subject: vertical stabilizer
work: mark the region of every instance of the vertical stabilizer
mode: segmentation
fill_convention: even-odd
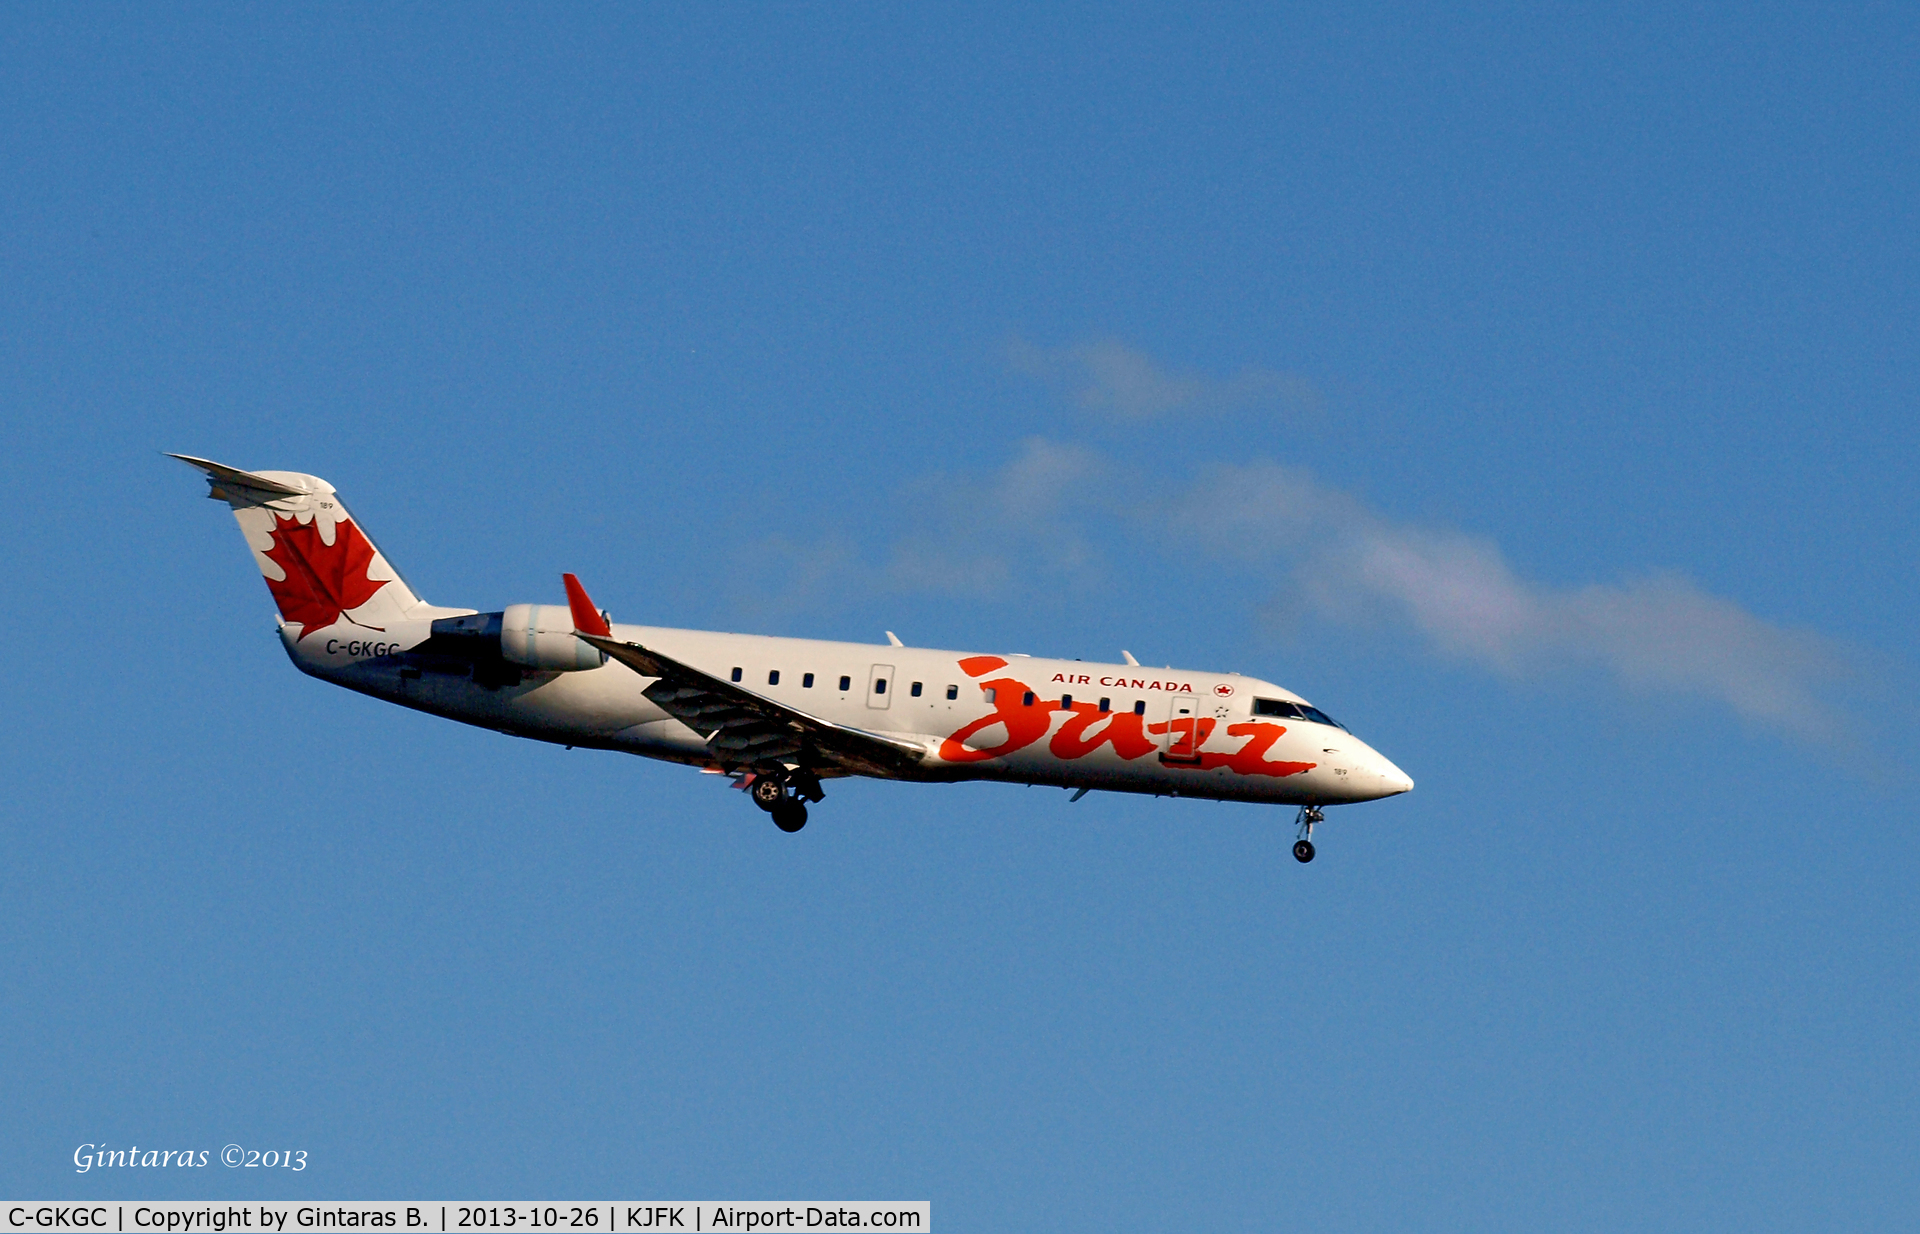
[[[172,456],[202,471],[210,483],[209,496],[229,503],[285,624],[298,627],[297,642],[334,625],[380,632],[404,620],[422,603],[352,518],[331,485],[315,476],[281,471],[247,472],[202,459],[176,454]]]

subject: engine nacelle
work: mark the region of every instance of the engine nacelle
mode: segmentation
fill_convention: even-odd
[[[548,671],[574,671],[598,668],[606,662],[606,655],[577,637],[571,611],[567,606],[516,604],[507,607],[501,615],[500,652],[506,661],[529,668]]]

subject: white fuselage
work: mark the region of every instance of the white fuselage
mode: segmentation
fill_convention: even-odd
[[[1365,801],[1406,792],[1413,784],[1396,766],[1343,728],[1299,717],[1305,701],[1273,684],[1240,675],[616,624],[612,638],[644,645],[771,701],[835,724],[908,741],[925,750],[914,780],[982,779],[1231,800],[1320,806]],[[708,745],[708,737],[662,711],[643,693],[651,681],[618,662],[572,671],[511,670],[493,677],[462,661],[409,653],[429,639],[430,620],[369,631],[340,624],[299,639],[299,626],[282,626],[282,638],[293,661],[308,674],[360,692],[448,718],[536,740],[623,751],[718,770],[730,770]]]

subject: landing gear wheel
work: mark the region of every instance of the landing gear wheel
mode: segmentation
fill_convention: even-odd
[[[783,832],[792,833],[800,831],[805,825],[807,820],[807,810],[805,804],[797,800],[784,798],[781,802],[772,808],[771,812],[774,823]]]
[[[770,777],[763,776],[754,780],[749,789],[750,794],[756,805],[769,812],[777,811],[781,802],[786,800],[785,786],[778,780]]]
[[[1324,821],[1324,815],[1318,807],[1304,804],[1296,817],[1297,839],[1293,847],[1293,854],[1297,862],[1304,864],[1311,862],[1315,855],[1315,848],[1310,839],[1314,826]]]

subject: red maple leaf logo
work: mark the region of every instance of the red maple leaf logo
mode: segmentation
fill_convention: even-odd
[[[348,518],[336,523],[333,544],[323,542],[316,522],[302,524],[296,518],[276,516],[273,548],[264,554],[282,568],[284,580],[266,580],[283,619],[304,626],[299,639],[335,623],[345,611],[364,605],[389,580],[371,581],[366,571],[376,554],[370,542]]]

